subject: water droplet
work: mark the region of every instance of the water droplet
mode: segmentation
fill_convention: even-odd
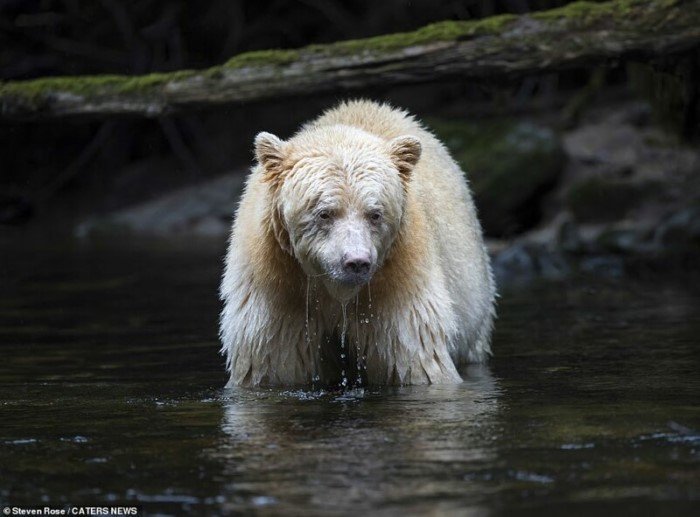
[[[305,322],[306,342],[308,347],[310,343],[309,322],[309,302],[310,286],[311,280],[309,276],[307,276],[306,296],[305,305]]]
[[[345,350],[345,341],[347,330],[347,306],[345,303],[341,305],[342,309],[342,316],[341,339],[341,349]]]

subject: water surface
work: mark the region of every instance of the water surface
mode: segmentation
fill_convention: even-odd
[[[314,514],[377,514],[541,515],[544,511],[570,515],[680,515],[700,512],[700,381],[698,357],[700,290],[691,282],[581,279],[530,285],[502,293],[494,342],[495,357],[489,366],[467,368],[463,385],[370,389],[345,393],[292,390],[224,391],[225,377],[217,339],[219,254],[205,250],[195,253],[72,248],[0,251],[0,506],[136,504],[150,514],[213,513]]]

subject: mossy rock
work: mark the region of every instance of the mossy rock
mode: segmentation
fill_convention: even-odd
[[[489,236],[498,237],[513,235],[534,227],[541,219],[542,198],[556,184],[565,163],[565,155],[558,135],[550,128],[529,122],[499,119],[477,122],[462,122],[443,120],[432,120],[429,125],[448,147],[467,175],[474,193],[476,203],[485,233]]]
[[[571,186],[567,194],[567,205],[578,222],[589,223],[609,222],[622,219],[634,208],[647,198],[658,185],[651,183],[645,183],[641,184],[595,176],[580,181]]]

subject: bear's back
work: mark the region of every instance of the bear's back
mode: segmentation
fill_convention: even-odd
[[[324,126],[341,125],[356,127],[387,140],[403,135],[423,136],[427,133],[415,119],[406,112],[392,107],[388,105],[366,100],[353,100],[346,101],[324,113],[318,118],[301,129],[319,128]]]

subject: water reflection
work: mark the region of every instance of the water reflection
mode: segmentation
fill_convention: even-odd
[[[500,390],[488,367],[470,367],[465,373],[465,383],[453,386],[424,386],[377,391],[369,390],[347,394],[315,392],[230,391],[224,405],[222,428],[228,439],[213,454],[225,463],[224,474],[231,479],[224,487],[232,510],[273,505],[280,510],[301,510],[309,506],[351,511],[381,505],[387,508],[409,506],[415,510],[423,504],[435,505],[435,498],[439,496],[441,508],[460,507],[469,493],[480,494],[479,482],[465,478],[465,472],[481,464],[491,464],[495,458],[494,437]]]

